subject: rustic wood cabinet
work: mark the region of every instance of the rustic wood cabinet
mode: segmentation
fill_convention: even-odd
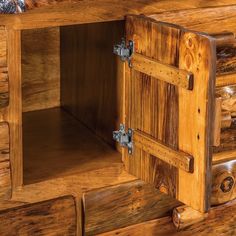
[[[198,0],[190,4],[183,1],[136,1],[132,2],[106,1],[85,1],[62,2],[51,6],[47,0],[42,6],[29,4],[28,8],[38,8],[19,15],[0,15],[0,217],[4,223],[0,226],[1,235],[11,233],[19,235],[117,235],[145,235],[145,228],[148,235],[178,235],[194,233],[236,235],[235,219],[236,177],[236,49],[235,33],[236,6],[223,1],[199,5]],[[173,211],[173,225],[171,217]],[[222,220],[224,228],[220,226]]]

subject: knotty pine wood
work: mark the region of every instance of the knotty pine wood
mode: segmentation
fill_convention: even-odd
[[[16,207],[13,209],[0,211],[0,219],[1,223],[0,228],[0,233],[2,236],[9,235],[67,235],[69,236],[76,235],[76,213],[75,202],[74,197],[69,196],[59,198],[42,202]]]
[[[145,235],[154,236],[172,235],[175,236],[198,235],[202,236],[209,235],[219,235],[230,236],[235,235],[236,231],[235,219],[236,203],[235,201],[227,204],[216,207],[210,210],[208,217],[202,222],[197,223],[193,225],[182,231],[177,232],[172,222],[171,217],[164,217],[160,219],[153,220],[123,228],[109,232],[98,235],[101,236],[113,236],[117,235],[124,236],[130,235],[135,236],[141,236]]]
[[[84,0],[73,4],[63,3],[52,6],[44,7],[29,11],[23,14],[11,15],[0,15],[0,24],[5,25],[9,28],[20,29],[26,29],[50,27],[56,26],[102,22],[108,21],[123,20],[126,14],[150,14],[156,12],[162,12],[172,10],[176,10],[194,8],[201,8],[209,6],[220,6],[232,4],[236,2],[232,0],[200,1],[194,0],[190,2],[183,0],[173,0],[161,1],[151,0],[143,1],[137,0],[131,1],[121,0]],[[216,26],[220,24],[214,22],[212,25]],[[219,9],[217,13],[222,13]],[[210,13],[207,13],[203,16],[206,16]],[[200,15],[201,13],[196,14]],[[231,12],[231,10],[227,12]]]
[[[59,28],[49,28],[45,29],[23,30],[21,34],[22,52],[22,88],[23,112],[46,109],[60,106],[60,33]]]
[[[151,77],[131,69],[127,67],[125,79],[125,125],[135,130],[139,130],[152,136],[171,148],[177,149],[178,145],[178,88],[161,80],[153,79]],[[131,16],[126,19],[126,32],[127,40],[134,40],[135,47],[135,51],[143,55],[173,66],[178,62],[178,54],[177,54],[179,32],[177,29],[173,29],[160,25],[159,28],[151,22],[141,17],[133,17]],[[176,198],[178,190],[178,169],[140,149],[135,147],[133,155],[129,155],[125,151],[124,162],[128,172],[147,182],[151,183],[156,187],[162,191]],[[163,44],[160,42],[168,42],[168,44]]]
[[[100,233],[110,231],[115,229],[145,221],[170,215],[173,209],[181,204],[181,203],[170,197],[154,189],[153,186],[145,184],[141,181],[135,181],[124,184],[92,191],[84,194],[84,201],[85,231],[85,235],[96,235]]]
[[[158,158],[152,156],[142,150],[135,148],[134,155],[125,157],[125,163],[129,172],[139,177],[148,182],[153,183],[156,187],[198,210],[205,211],[209,208],[210,180],[210,163],[212,141],[211,138],[211,127],[213,115],[213,98],[215,70],[214,65],[215,58],[214,53],[215,46],[209,37],[203,35],[185,32],[180,28],[169,25],[159,23],[142,16],[128,16],[126,30],[127,34],[127,40],[134,40],[135,47],[135,51],[144,55],[179,68],[192,72],[196,80],[194,87],[192,92],[173,86],[162,81],[154,80],[150,77],[132,70],[126,79],[126,126],[146,133],[159,140],[168,146],[176,150],[180,150],[190,154],[194,157],[194,174],[187,173],[171,166],[164,162],[159,164]],[[204,63],[210,61],[213,63]],[[191,145],[188,144],[191,139]]]
[[[33,183],[45,180],[78,173],[77,174],[101,168],[109,167],[113,165],[122,165],[121,160],[121,156],[119,153],[103,142],[73,117],[59,108],[45,110],[26,113],[23,116],[23,141],[24,173],[24,183],[27,184]]]
[[[135,52],[132,56],[132,65],[133,69],[140,72],[148,75],[162,80],[168,83],[185,88],[186,89],[191,90],[193,87],[193,78],[192,74],[184,70],[180,70],[173,66],[168,65],[161,63],[160,62],[144,56],[140,54],[136,53]]]
[[[61,103],[63,107],[88,127],[100,137],[110,144],[114,145],[112,138],[112,132],[118,128],[123,118],[123,102],[122,97],[124,65],[112,52],[114,44],[119,43],[124,34],[124,23],[120,21],[116,22],[102,23],[77,26],[61,27]]]
[[[0,199],[7,199],[11,197],[11,188],[12,190],[11,183],[11,178],[10,161],[9,154],[10,152],[9,147],[10,149],[9,127],[7,123],[0,123],[0,141],[1,139],[0,146]]]

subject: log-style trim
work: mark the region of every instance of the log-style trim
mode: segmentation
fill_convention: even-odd
[[[188,90],[192,90],[193,88],[193,75],[192,73],[185,70],[183,70],[173,66],[165,64],[153,59],[142,55],[138,53],[134,53],[132,57],[132,65],[133,69],[153,77],[164,81],[170,84],[178,86],[184,88]]]
[[[234,73],[229,73],[231,74],[226,74],[218,75],[216,78],[216,87],[229,86],[235,84],[236,84],[236,74]]]
[[[236,159],[236,150],[229,150],[231,151],[226,151],[215,153],[213,155],[213,161],[212,159],[213,165],[214,165]]]
[[[155,139],[144,133],[139,131],[134,131],[133,139],[134,143],[134,149],[136,145],[137,146],[146,152],[174,166],[187,172],[193,172],[193,166],[194,158],[190,155],[184,152],[175,150],[161,143]]]

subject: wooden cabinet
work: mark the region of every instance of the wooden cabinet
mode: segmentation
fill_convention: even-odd
[[[178,11],[162,12],[159,3],[152,1],[152,6],[146,7],[141,3],[134,9],[129,3],[114,13],[104,14],[105,5],[100,1],[93,5],[81,1],[77,3],[33,10],[29,13],[18,16],[1,16],[0,38],[0,199],[24,202],[28,204],[39,203],[67,195],[73,195],[76,203],[68,206],[68,217],[73,216],[65,234],[72,235],[71,230],[75,228],[73,219],[77,218],[76,226],[78,234],[93,235],[170,215],[175,207],[186,204],[182,209],[194,209],[196,216],[208,212],[211,207],[235,199],[236,195],[236,107],[235,51],[236,6],[212,8],[202,8]],[[26,217],[27,207],[23,206],[6,214]],[[123,49],[123,61],[116,55],[112,53],[113,48],[124,36],[126,40],[113,50],[119,55]],[[62,214],[64,207],[53,213],[52,219]],[[109,9],[117,7],[116,0],[111,5],[109,0]],[[94,16],[94,10],[103,16],[99,19]],[[86,16],[80,12],[89,5]],[[33,224],[43,227],[37,219]],[[116,140],[122,143],[121,147],[112,137],[112,132]],[[187,8],[184,4],[175,9]],[[107,219],[118,209],[113,218]],[[223,23],[219,25],[219,18]]]

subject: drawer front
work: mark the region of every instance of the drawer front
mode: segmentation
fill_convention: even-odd
[[[131,58],[131,68],[126,63],[125,92],[125,126],[133,130],[133,152],[131,156],[125,150],[124,160],[126,168],[130,173],[147,182],[151,183],[160,190],[174,197],[184,203],[202,212],[209,208],[210,184],[211,170],[210,165],[211,131],[209,122],[212,118],[214,97],[213,92],[215,73],[212,63],[216,63],[214,58],[215,52],[211,40],[206,36],[191,32],[184,31],[180,28],[152,20],[144,16],[128,16],[126,22],[126,30],[127,40],[134,41],[134,52]]]
[[[7,39],[6,32],[4,29],[0,29],[0,110],[5,107],[8,106],[9,102],[9,94],[8,77],[7,58]]]
[[[11,194],[11,172],[10,168],[9,149],[9,128],[8,124],[4,122],[5,123],[0,123],[0,199],[6,199],[10,198]]]
[[[7,235],[35,235],[33,236],[42,235],[67,235],[69,236],[76,235],[76,211],[74,197],[69,196],[59,198],[42,202],[32,204],[28,204],[10,209],[0,211],[0,235],[4,236]]]

